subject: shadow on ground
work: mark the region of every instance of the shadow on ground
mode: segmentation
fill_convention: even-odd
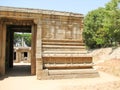
[[[0,76],[0,80],[2,80],[9,77],[17,77],[24,76],[22,77],[27,76],[31,76],[31,66],[29,65],[24,65],[16,64],[18,65],[14,65],[14,67],[9,69],[10,70],[7,70],[6,74],[4,76]]]

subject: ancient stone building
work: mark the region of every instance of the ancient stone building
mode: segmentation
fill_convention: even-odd
[[[48,10],[33,9],[23,8],[3,7],[0,7],[0,74],[4,75],[6,71],[6,67],[7,68],[13,67],[13,36],[14,32],[31,32],[32,34],[31,58],[31,74],[36,74],[37,78],[40,79],[47,79],[62,78],[83,77],[89,77],[96,76],[96,72],[93,70],[92,65],[93,67],[92,61],[92,57],[86,55],[87,52],[82,38],[83,26],[83,16],[82,14],[66,12],[63,12]]]
[[[31,47],[14,47],[14,52],[13,56],[14,58],[13,59],[15,63],[18,63],[22,61],[22,62],[29,63],[31,62]]]

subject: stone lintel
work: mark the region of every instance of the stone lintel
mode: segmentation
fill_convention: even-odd
[[[10,7],[0,6],[0,11],[6,11],[17,12],[30,13],[44,14],[54,15],[67,16],[81,17],[83,17],[83,14],[76,13],[70,12],[59,11],[51,10],[37,9],[28,8],[24,8]]]

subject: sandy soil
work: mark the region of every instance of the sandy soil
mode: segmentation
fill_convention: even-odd
[[[99,68],[96,68],[100,71],[108,73],[116,76],[120,77],[120,59],[112,59],[114,60],[108,60],[97,64],[95,65]]]
[[[31,76],[30,73],[30,68],[29,64],[22,64],[24,63],[17,64],[13,70],[7,73],[7,75],[3,77],[0,77],[0,90],[120,90],[120,58],[120,47],[116,48],[113,49],[111,48],[100,49],[92,51],[90,54],[94,56],[95,60],[95,67],[99,72],[100,77],[94,78],[85,78],[71,79],[53,80],[36,80],[36,76]]]
[[[94,78],[87,78],[71,79],[55,80],[36,80],[36,76],[31,76],[29,72],[29,65],[27,65],[23,64],[25,65],[18,64],[20,65],[16,65],[14,69],[13,67],[13,70],[6,74],[8,75],[5,76],[0,78],[0,90],[120,90],[120,78],[103,72],[99,72],[100,77]],[[26,70],[24,69],[22,68],[26,68]]]

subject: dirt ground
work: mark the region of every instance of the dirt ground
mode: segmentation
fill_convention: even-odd
[[[119,49],[113,49],[116,50],[115,53],[111,48],[107,48],[109,49],[96,50],[96,52],[91,52],[97,56],[94,58],[98,60],[95,60],[95,67],[99,73],[100,76],[95,78],[81,78],[73,79],[75,78],[70,79],[54,80],[38,80],[37,81],[36,76],[31,76],[29,71],[28,71],[30,67],[28,63],[27,65],[22,63],[18,64],[17,63],[15,69],[14,69],[5,76],[4,77],[0,77],[0,90],[120,90],[120,59],[117,59],[120,57],[120,53]],[[25,69],[22,69],[23,67]],[[110,51],[112,50],[112,52]],[[115,58],[116,57],[118,58]],[[22,68],[21,67],[22,65]],[[26,72],[27,71],[29,72]]]
[[[99,67],[97,68],[99,72],[100,71],[105,72],[116,76],[120,77],[120,59],[111,59],[113,60],[109,60],[96,64],[98,65],[95,65]]]
[[[100,76],[96,78],[83,78],[73,79],[75,78],[70,79],[54,80],[38,80],[37,81],[36,76],[31,76],[29,72],[25,72],[29,70],[28,66],[22,64],[21,66],[21,64],[17,64],[13,70],[6,74],[8,75],[5,76],[0,78],[0,90],[120,90],[120,78],[106,73],[100,71],[99,74]],[[27,66],[27,70],[23,69],[21,68],[26,68]]]

